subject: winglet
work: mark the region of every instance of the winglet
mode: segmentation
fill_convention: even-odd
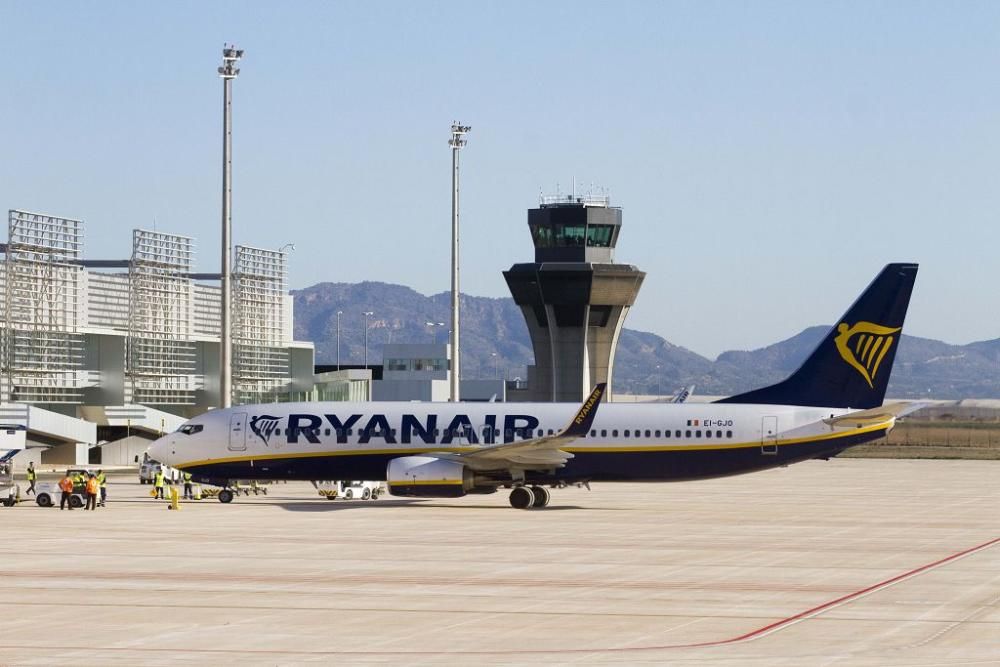
[[[598,408],[606,393],[606,383],[597,384],[589,397],[585,400],[573,419],[560,435],[563,437],[582,437],[588,433],[595,418]]]

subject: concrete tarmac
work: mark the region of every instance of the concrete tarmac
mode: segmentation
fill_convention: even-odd
[[[91,513],[27,505],[0,509],[4,538],[0,584],[0,665],[96,664],[127,665],[378,663],[413,664],[533,664],[892,665],[1000,665],[1000,462],[837,459],[726,479],[672,484],[596,484],[591,492],[574,488],[554,491],[550,509],[525,511],[509,508],[505,493],[451,500],[326,501],[305,482],[273,485],[268,496],[240,498],[229,506],[207,499],[171,512],[132,477],[112,478],[108,507]]]

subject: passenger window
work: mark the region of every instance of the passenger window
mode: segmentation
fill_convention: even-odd
[[[657,429],[654,434],[655,437],[659,438],[661,434],[661,431]]]
[[[505,432],[505,438],[509,439],[513,437],[513,431],[510,429],[506,429]]]
[[[612,437],[618,437],[618,431],[617,429],[613,429],[612,432]]]
[[[590,437],[596,437],[596,430],[592,429],[590,432]]]
[[[624,430],[624,437],[630,437],[630,431],[631,430],[628,429]]]
[[[702,432],[701,430],[697,430],[696,433],[696,438],[701,438],[702,436]]]
[[[649,438],[650,436],[651,438],[651,431],[647,429],[646,431],[645,429],[645,437]]]
[[[328,436],[331,434],[331,430],[328,428],[326,428],[323,435]]]
[[[670,438],[671,436],[671,431],[667,430],[664,431],[664,435],[666,438]]]
[[[554,430],[552,429],[548,429],[548,435],[554,435]]]
[[[719,430],[717,431],[716,432],[716,437],[718,438],[722,438],[722,432],[723,431]]]
[[[607,437],[607,431],[606,429],[602,429],[601,432],[601,437]]]
[[[690,430],[686,430],[685,433],[685,437],[690,438],[691,436],[691,432]]]
[[[706,430],[705,433],[705,437],[707,438],[711,438],[712,436],[712,431],[710,430]]]
[[[732,438],[732,431],[730,430],[728,431],[726,431],[726,437],[728,438]]]
[[[675,433],[675,437],[680,438],[681,436],[681,432],[680,430],[676,430]]]

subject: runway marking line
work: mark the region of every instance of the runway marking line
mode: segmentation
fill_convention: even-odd
[[[732,638],[697,643],[626,647],[549,649],[468,650],[452,651],[375,650],[367,651],[318,651],[263,649],[244,650],[236,649],[219,649],[135,647],[90,647],[77,645],[72,647],[48,647],[56,650],[79,651],[102,651],[183,652],[213,654],[239,654],[298,655],[319,656],[342,655],[408,655],[504,655],[622,653],[660,651],[673,649],[708,648],[747,642],[762,638],[802,621],[815,617],[829,610],[875,593],[934,569],[1000,544],[1000,536],[986,542],[953,554],[793,615]],[[26,646],[6,645],[7,649],[38,650],[38,645]]]

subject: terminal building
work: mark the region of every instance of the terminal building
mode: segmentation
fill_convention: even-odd
[[[645,274],[632,265],[615,263],[614,254],[622,224],[621,208],[610,206],[609,197],[545,196],[538,208],[528,210],[528,225],[535,250],[534,262],[516,264],[503,274],[513,298],[524,314],[534,351],[534,365],[528,367],[527,388],[508,391],[508,401],[580,402],[585,399],[596,384],[606,382],[611,393],[614,354],[625,319],[640,290]]]
[[[21,466],[29,456],[44,463],[84,463],[96,457],[89,452],[101,440],[135,435],[150,438],[175,428],[187,418],[219,405],[220,299],[219,275],[194,273],[194,241],[188,237],[140,229],[134,231],[130,258],[95,260],[84,258],[84,222],[77,220],[12,209],[9,213],[8,238],[0,280],[3,307],[0,367],[0,423],[26,425],[29,451],[17,458]],[[237,245],[233,265],[233,398],[236,403],[277,401],[313,389],[313,343],[292,340],[292,299],[287,290],[286,253]]]

